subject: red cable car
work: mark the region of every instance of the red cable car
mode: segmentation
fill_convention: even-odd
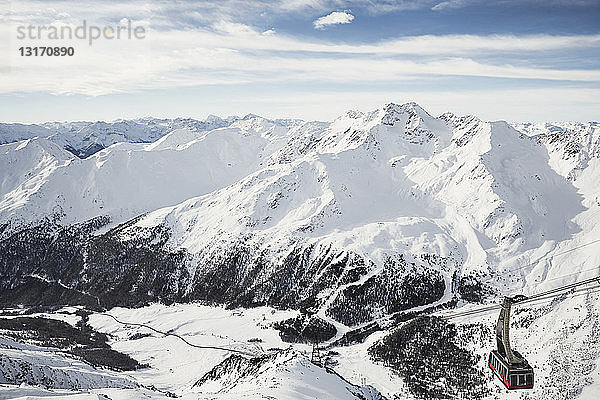
[[[511,305],[525,298],[513,298],[505,297],[497,324],[496,334],[497,340],[497,350],[493,350],[490,354],[488,360],[488,364],[494,373],[503,383],[508,390],[521,389],[533,389],[534,377],[533,369],[521,354],[511,349],[509,339],[510,311]]]

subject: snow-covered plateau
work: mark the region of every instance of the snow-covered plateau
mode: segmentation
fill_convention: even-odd
[[[370,112],[350,111],[331,122],[271,120],[256,116],[192,119],[53,123],[37,125],[0,124],[0,208],[0,321],[0,398],[65,397],[75,399],[183,398],[196,399],[384,399],[445,398],[510,399],[595,399],[600,397],[600,281],[514,307],[510,341],[535,369],[534,389],[507,391],[487,367],[487,355],[496,345],[497,306],[505,296],[531,296],[600,276],[600,125],[596,122],[542,123],[485,122],[476,117],[447,113],[434,117],[415,103],[389,104]],[[318,343],[320,363],[314,364],[313,343]]]

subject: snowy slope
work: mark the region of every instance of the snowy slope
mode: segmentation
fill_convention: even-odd
[[[76,390],[102,387],[133,388],[138,385],[124,376],[113,372],[96,369],[89,365],[66,355],[54,349],[23,344],[0,336],[0,384],[19,384],[23,383],[55,389],[63,389]],[[0,388],[0,399],[3,392]]]
[[[240,357],[233,356],[227,359],[201,378],[193,388],[204,393],[215,393],[222,399],[256,399],[268,397],[279,399],[320,399],[343,400],[347,399],[384,400],[383,396],[374,388],[366,387],[357,387],[345,381],[338,375],[313,364],[306,358],[292,351],[288,351],[269,357],[252,362]]]
[[[364,378],[386,396],[415,397],[405,378],[373,359],[369,349],[404,325],[393,318],[431,306],[474,307],[470,302],[497,302],[503,295],[532,294],[598,275],[600,228],[600,127],[595,123],[509,124],[447,113],[435,118],[415,103],[391,104],[370,112],[350,111],[330,123],[268,120],[254,116],[228,121],[226,127],[178,128],[150,143],[117,143],[84,159],[76,158],[51,139],[33,139],[0,146],[0,215],[1,287],[22,295],[31,276],[87,293],[104,306],[141,305],[154,301],[177,302],[202,301],[238,307],[272,306],[302,311],[301,315],[317,317],[336,329],[327,342],[339,353],[337,371],[360,386]],[[592,398],[598,385],[596,332],[600,310],[597,293],[583,293],[578,297],[532,306],[515,315],[517,345],[540,372],[539,388],[530,398],[559,398],[571,381],[576,388],[566,398]],[[139,344],[123,338],[115,343],[117,349],[151,363],[156,356],[154,375],[135,378],[147,383],[150,378],[183,395],[203,375],[224,361],[224,355],[210,356],[188,371],[173,367],[182,362],[158,352],[157,337],[139,340],[155,341],[146,353]],[[266,391],[265,384],[279,376],[317,376],[311,365],[291,356],[266,363],[264,370],[232,387],[220,378],[205,382],[226,399]],[[485,355],[493,346],[491,331],[495,315],[459,321],[456,342],[480,360],[472,368],[485,372]],[[109,217],[111,224],[92,234],[79,224],[99,216]],[[228,336],[238,326],[230,314],[226,323],[206,327],[207,332]],[[375,329],[349,347],[336,344],[354,329]],[[148,320],[161,326],[180,320],[168,309]],[[491,398],[506,395],[493,381],[481,386]],[[122,328],[95,321],[99,329],[122,335]],[[293,389],[283,385],[269,389],[275,398]],[[185,321],[170,328],[194,336],[199,332],[187,331]],[[120,311],[136,321],[147,321],[143,315]],[[263,340],[266,332],[248,330]],[[567,371],[558,381],[552,381],[559,371]],[[271,337],[276,347],[286,346]]]
[[[161,399],[165,391],[173,392],[182,398],[223,399],[260,398],[266,396],[282,399],[356,398],[355,393],[360,393],[367,399],[378,399],[378,391],[390,398],[417,399],[408,389],[403,379],[381,363],[372,362],[367,349],[390,332],[384,331],[371,335],[365,343],[332,348],[340,355],[334,357],[338,364],[335,369],[344,379],[308,362],[310,346],[296,343],[292,348],[255,359],[233,356],[222,351],[191,348],[179,339],[162,336],[146,328],[120,324],[102,314],[92,315],[90,323],[96,328],[113,336],[113,347],[150,364],[150,368],[130,373],[129,378],[142,386],[135,391],[110,389],[94,389],[91,393],[104,393],[113,398],[134,398],[142,394]],[[598,293],[559,301],[542,303],[519,310],[513,317],[512,344],[526,355],[536,370],[536,386],[534,390],[508,393],[488,371],[485,362],[488,353],[495,345],[492,333],[496,317],[495,313],[453,322],[466,327],[457,340],[480,357],[477,365],[486,375],[487,399],[595,399],[598,393],[590,383],[597,382],[597,362],[600,355],[600,343],[597,338]],[[171,306],[155,305],[138,309],[114,309],[109,312],[123,321],[145,324],[161,330],[179,334],[195,345],[219,345],[245,350],[259,345],[263,350],[275,348],[284,349],[289,345],[282,342],[271,324],[295,314],[264,308],[230,310],[189,304]],[[5,393],[17,392],[17,388],[0,387],[0,397]],[[149,392],[144,390],[149,384],[156,385],[156,391]],[[28,390],[35,394],[34,389],[21,388],[22,393]],[[46,392],[36,389],[40,396]]]
[[[149,214],[119,234],[125,239],[134,238],[158,226],[166,227],[170,233],[165,249],[183,249],[196,257],[188,264],[192,274],[198,273],[198,265],[210,266],[219,249],[230,248],[241,238],[253,251],[246,263],[251,266],[257,263],[256,257],[267,258],[269,267],[261,271],[267,280],[292,253],[307,253],[312,261],[324,258],[326,253],[357,254],[372,263],[366,274],[355,282],[325,286],[316,296],[324,316],[348,286],[363,287],[370,278],[381,275],[387,260],[398,256],[444,279],[447,297],[452,276],[495,275],[546,255],[555,248],[569,247],[566,242],[574,237],[575,243],[598,237],[596,232],[583,232],[576,219],[580,215],[597,212],[584,206],[584,190],[595,196],[595,186],[583,183],[579,188],[563,178],[551,165],[547,149],[539,140],[520,133],[503,122],[484,122],[472,117],[434,119],[414,103],[400,106],[392,105],[368,114],[351,112],[335,121],[312,140],[311,150],[302,151],[294,161],[270,165],[225,188]],[[582,270],[592,268],[599,258],[593,257],[577,266]],[[541,272],[536,271],[531,281],[537,286]],[[506,291],[523,290],[509,282]],[[391,305],[383,303],[375,306],[389,311]],[[546,275],[565,271],[561,268],[554,271],[542,271]],[[345,273],[355,267],[346,265]],[[412,270],[404,265],[404,274]]]
[[[6,123],[0,123],[0,144],[10,143],[34,138],[35,137],[46,138],[56,133],[56,131],[44,126],[33,124],[28,125],[15,123],[14,124]]]
[[[243,253],[233,250],[244,259],[237,276],[247,280],[239,290],[254,303],[299,303],[252,289],[270,279],[295,258],[305,257],[308,268],[315,268],[300,286],[290,286],[301,302],[307,300],[326,317],[356,289],[376,293],[386,286],[385,299],[370,299],[373,309],[358,318],[363,321],[398,309],[394,293],[409,281],[397,281],[398,275],[425,275],[424,302],[447,301],[451,296],[451,278],[502,275],[501,271],[532,263],[517,283],[505,282],[507,292],[518,290],[533,291],[518,283],[528,279],[535,285],[544,279],[565,273],[592,270],[599,258],[571,254],[563,258],[574,261],[569,268],[535,260],[597,238],[598,190],[594,181],[598,164],[598,128],[594,123],[568,125],[558,131],[556,125],[518,126],[525,134],[502,122],[485,122],[473,117],[458,117],[448,113],[435,119],[415,103],[391,104],[369,113],[350,111],[329,124],[266,120],[252,115],[233,122],[227,127],[206,131],[185,129],[173,131],[151,144],[118,143],[81,161],[40,138],[2,146],[3,182],[0,205],[0,221],[16,228],[5,229],[5,235],[49,217],[66,226],[100,216],[109,216],[113,226],[144,213],[151,213],[111,234],[116,239],[132,242],[142,237],[160,245],[161,251],[186,253],[186,284],[178,290],[190,296],[208,280],[206,273],[226,262],[231,250],[243,246]],[[336,272],[323,263],[328,257],[342,264]],[[423,305],[406,298],[402,309]],[[163,244],[156,234],[164,231],[169,233]],[[242,294],[236,294],[216,301],[232,301]],[[338,283],[330,281],[340,272],[343,278]]]
[[[33,138],[46,138],[81,158],[85,158],[107,147],[119,142],[142,143],[153,142],[171,131],[179,129],[186,129],[196,131],[204,131],[226,126],[239,118],[231,117],[224,119],[214,116],[209,116],[205,121],[180,118],[174,120],[149,118],[133,120],[119,120],[112,122],[99,121],[95,122],[51,122],[38,125],[12,124],[0,123],[0,145]]]
[[[117,224],[145,212],[176,203],[196,195],[207,193],[231,184],[259,166],[269,154],[270,147],[278,145],[277,138],[287,132],[288,126],[258,118],[239,120],[228,128],[216,129],[208,132],[188,129],[175,130],[152,144],[118,143],[83,160],[69,154],[49,139],[34,139],[0,146],[0,162],[6,167],[1,169],[2,187],[0,202],[0,221],[14,224],[27,225],[51,216],[64,225],[81,222],[100,215],[108,216]]]
[[[278,311],[264,307],[250,310],[229,310],[193,305],[153,306],[136,310],[114,309],[109,312],[123,321],[141,323],[181,335],[195,345],[216,345],[256,351],[258,356],[253,359],[217,350],[205,350],[192,348],[174,337],[165,337],[145,328],[122,325],[104,315],[94,314],[90,321],[94,327],[111,334],[114,340],[113,347],[126,350],[133,356],[149,364],[149,368],[129,373],[119,381],[110,381],[106,377],[114,377],[116,373],[98,370],[79,362],[72,362],[63,368],[66,374],[72,373],[80,380],[76,383],[46,373],[39,381],[27,380],[27,384],[19,387],[0,384],[0,398],[12,398],[20,396],[63,397],[77,399],[95,399],[103,394],[111,398],[168,398],[167,393],[173,393],[184,399],[262,399],[266,396],[284,400],[352,399],[373,400],[384,400],[377,390],[368,386],[353,385],[332,371],[328,371],[311,363],[306,354],[306,346],[301,346],[294,350],[285,348],[289,346],[282,341],[270,324],[297,313]],[[36,361],[36,368],[42,369],[62,356],[51,349],[39,349],[36,353],[32,346],[18,344],[7,352],[6,357],[25,357],[22,353],[29,350]],[[13,371],[0,361],[0,372],[10,376]],[[247,341],[259,338],[260,342]],[[89,376],[98,376],[94,381]]]

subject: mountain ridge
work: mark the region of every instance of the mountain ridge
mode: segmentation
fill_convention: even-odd
[[[454,260],[451,264],[476,274],[489,274],[496,263],[545,244],[552,246],[578,232],[570,220],[583,211],[581,195],[555,172],[548,154],[567,153],[565,145],[555,146],[556,126],[544,137],[532,129],[520,132],[504,122],[485,122],[473,117],[456,117],[445,114],[436,119],[415,103],[390,104],[369,113],[349,112],[329,124],[294,120],[273,121],[252,115],[228,121],[229,125],[206,131],[177,128],[152,143],[117,143],[82,160],[59,149],[59,145],[45,139],[32,139],[26,144],[1,145],[6,159],[40,141],[50,155],[38,164],[24,166],[21,175],[33,175],[36,179],[3,186],[0,217],[5,226],[3,237],[50,217],[63,225],[79,224],[100,216],[110,219],[109,229],[137,216],[137,221],[117,234],[118,240],[130,240],[143,231],[169,232],[162,251],[188,252],[187,265],[191,280],[198,269],[190,260],[206,258],[198,253],[214,246],[207,254],[219,253],[219,245],[233,245],[240,240],[281,262],[291,255],[285,249],[300,245],[296,250],[300,255],[310,248],[335,248],[365,257],[366,265],[374,261],[378,272],[388,257],[402,254],[415,262],[414,254],[425,253]],[[574,141],[598,134],[597,125],[579,124],[585,134],[573,134]],[[591,163],[597,152],[582,153]],[[452,272],[448,272],[444,284],[448,287]],[[83,187],[76,187],[85,179],[90,181]],[[575,168],[584,169],[581,159]]]
[[[402,327],[403,320],[429,309],[472,307],[473,303],[491,303],[505,295],[537,293],[596,273],[600,255],[589,245],[600,239],[599,143],[600,129],[596,123],[519,125],[444,114],[434,118],[414,102],[401,105],[391,103],[371,112],[350,111],[330,123],[267,119],[250,115],[207,130],[189,126],[172,130],[149,143],[117,142],[82,159],[63,148],[60,143],[43,137],[0,145],[0,302],[5,306],[82,303],[89,307],[138,307],[153,303],[202,303],[244,308],[262,306],[298,310],[299,316],[280,325],[284,337],[299,340],[296,326],[317,326],[331,344],[352,341],[367,359],[374,340]],[[577,334],[587,338],[599,314],[591,293],[585,299],[589,311]],[[530,349],[541,349],[563,337],[557,327],[549,340],[519,334]],[[519,317],[520,325],[543,329],[543,313],[538,309],[530,321]],[[482,347],[464,351],[448,345],[459,354],[466,354],[472,368]],[[578,300],[563,299],[549,310],[566,310]],[[478,374],[470,384],[484,385]],[[581,388],[589,375],[578,376]]]

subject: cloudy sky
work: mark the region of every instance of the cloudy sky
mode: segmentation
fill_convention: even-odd
[[[600,0],[381,0],[297,0],[249,1],[245,0],[169,1],[0,1],[0,122],[38,122],[52,120],[107,120],[147,116],[205,118],[209,113],[224,116],[252,113],[270,117],[289,117],[328,120],[349,109],[371,110],[389,102],[416,101],[435,115],[449,110],[459,114],[475,114],[485,119],[528,120],[600,120]],[[97,39],[91,46],[88,39],[52,39],[45,36],[49,27],[79,27],[85,22],[87,27],[93,26],[113,31],[130,26],[144,28],[144,39]],[[70,57],[22,57],[19,48],[25,46],[73,46],[76,55]],[[43,27],[42,37],[19,38],[19,27]]]

